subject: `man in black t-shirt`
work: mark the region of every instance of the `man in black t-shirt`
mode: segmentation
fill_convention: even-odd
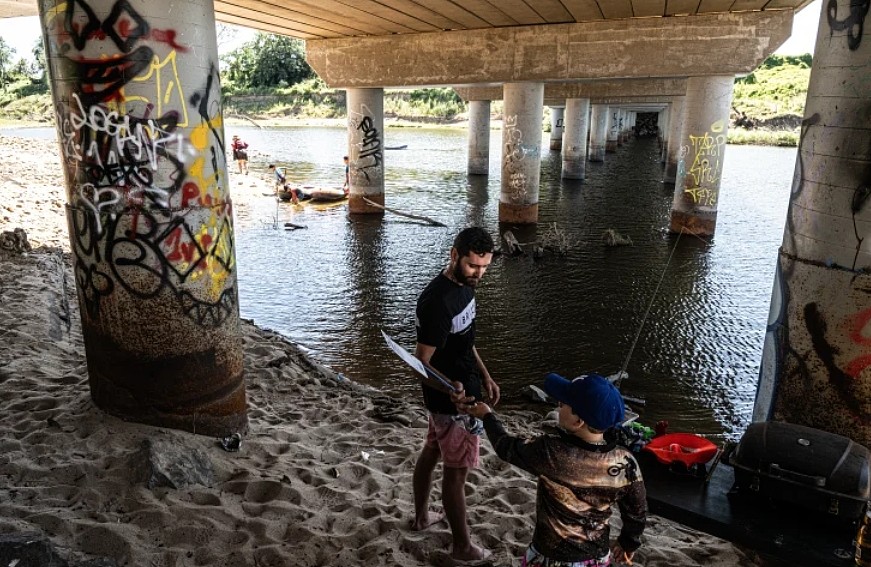
[[[451,249],[449,265],[430,282],[418,298],[416,313],[417,342],[415,355],[450,379],[461,383],[467,395],[483,400],[483,393],[494,405],[499,401],[500,389],[491,377],[474,346],[476,305],[474,290],[492,261],[494,242],[483,228],[472,227],[459,232]],[[443,515],[429,510],[429,501],[432,485],[432,473],[439,460],[443,460],[442,502],[453,536],[452,558],[462,561],[486,559],[491,552],[472,543],[466,513],[465,484],[469,469],[478,467],[480,420],[459,414],[449,395],[437,385],[423,383],[423,393],[425,404],[430,413],[427,437],[416,464],[413,480],[415,507],[414,530],[422,530],[442,519]]]

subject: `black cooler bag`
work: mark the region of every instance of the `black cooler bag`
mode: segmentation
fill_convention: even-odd
[[[734,467],[735,488],[739,494],[755,493],[822,513],[828,516],[851,521],[860,518],[871,495],[871,456],[868,449],[843,436],[804,426],[780,422],[757,422],[750,425],[727,461]]]

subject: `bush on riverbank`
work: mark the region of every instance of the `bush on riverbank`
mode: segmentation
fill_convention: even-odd
[[[313,78],[288,87],[252,90],[228,89],[224,101],[225,113],[243,115],[258,119],[287,117],[304,118],[340,118],[346,116],[346,99],[345,90],[329,89],[321,79]],[[425,122],[434,121],[449,121],[466,112],[465,104],[451,87],[407,90],[389,90],[384,93],[384,116]]]
[[[19,79],[8,85],[6,89],[0,92],[0,118],[16,121],[43,122],[49,122],[53,120],[52,104],[48,88],[42,81],[37,82],[25,77],[20,77]]]
[[[799,130],[778,130],[756,129],[749,130],[741,127],[733,127],[728,132],[728,144],[751,145],[761,145],[795,147],[798,145],[799,135]]]

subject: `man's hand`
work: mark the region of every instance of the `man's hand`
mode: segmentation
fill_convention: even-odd
[[[462,383],[458,381],[453,381],[452,383],[455,388],[455,392],[449,393],[452,402],[459,408],[475,401],[474,397],[467,396]]]
[[[494,407],[498,404],[500,397],[500,389],[496,382],[492,378],[488,377],[484,379],[484,387],[487,397]]]

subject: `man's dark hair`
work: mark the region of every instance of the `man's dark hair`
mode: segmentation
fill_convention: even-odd
[[[275,166],[274,164],[269,164],[268,167],[268,169],[272,169],[276,167]]]
[[[480,227],[470,227],[461,231],[456,237],[454,241],[453,246],[457,251],[460,257],[466,256],[471,252],[478,254],[492,253],[494,250],[494,243],[492,238],[489,233]]]

